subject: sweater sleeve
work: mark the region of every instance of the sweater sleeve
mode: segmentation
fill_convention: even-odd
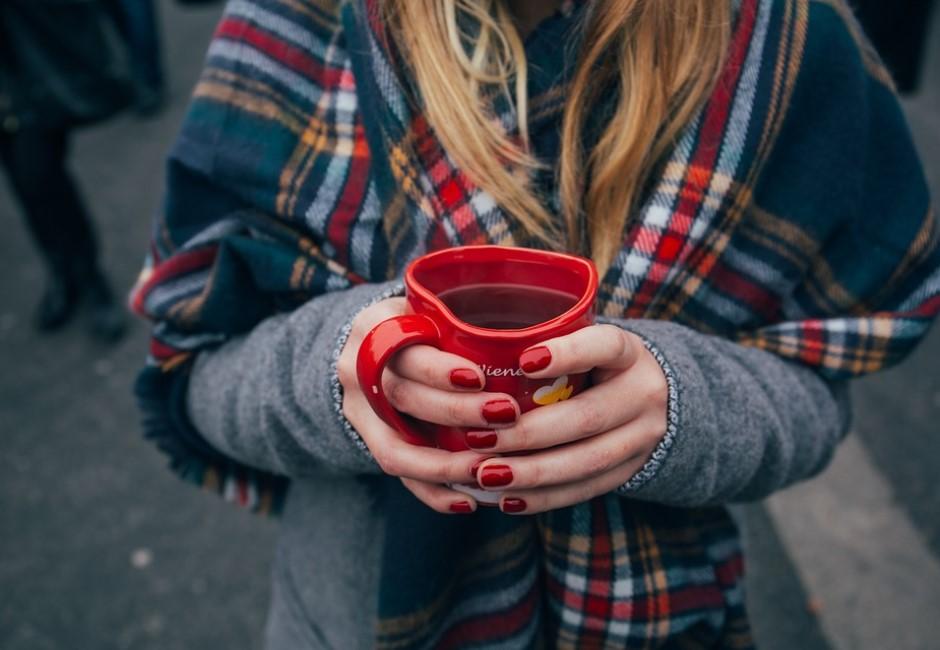
[[[278,512],[289,485],[287,475],[317,471],[367,471],[369,459],[339,427],[338,416],[324,409],[329,355],[344,324],[398,271],[386,253],[380,201],[350,60],[351,48],[342,17],[349,3],[330,0],[311,6],[279,0],[246,0],[227,4],[208,49],[205,65],[167,162],[165,201],[155,218],[145,263],[130,297],[133,310],[153,323],[147,359],[134,384],[145,437],[167,455],[171,469],[186,480],[253,510]]]
[[[380,300],[403,293],[400,281],[377,283],[316,297],[291,313],[269,317],[248,334],[231,340],[216,349],[203,351],[197,356],[190,376],[187,394],[187,411],[194,426],[210,445],[239,462],[280,475],[297,476],[326,472],[343,473],[380,473],[366,446],[341,413],[342,396],[335,365],[348,334],[348,326],[359,311]]]
[[[825,467],[850,424],[849,390],[845,381],[829,382],[809,368],[785,360],[776,355],[715,336],[704,335],[682,325],[662,321],[606,319],[640,336],[662,367],[669,387],[667,432],[646,465],[618,491],[624,496],[679,506],[693,506],[758,499],[799,480],[810,477]]]

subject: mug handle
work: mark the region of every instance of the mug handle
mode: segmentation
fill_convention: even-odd
[[[402,434],[409,443],[422,446],[434,446],[433,441],[413,429],[387,399],[382,384],[383,371],[394,354],[410,345],[425,344],[440,348],[441,336],[439,329],[432,319],[422,314],[407,314],[393,317],[379,323],[363,339],[357,355],[357,375],[361,389],[372,408],[385,422]]]

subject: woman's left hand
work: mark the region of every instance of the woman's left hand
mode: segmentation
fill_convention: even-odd
[[[616,489],[641,469],[665,434],[667,423],[668,384],[660,366],[638,336],[613,325],[594,325],[565,336],[549,340],[535,347],[547,349],[551,356],[548,365],[536,372],[526,372],[527,376],[540,379],[590,371],[591,387],[568,400],[537,408],[524,414],[511,427],[467,433],[467,443],[478,452],[499,454],[521,452],[526,454],[493,457],[482,462],[476,470],[477,481],[482,488],[504,490],[500,500],[501,510],[517,514],[532,514],[580,503]],[[483,447],[480,442],[491,443],[495,431],[496,444]],[[544,351],[537,351],[528,358],[544,356]]]

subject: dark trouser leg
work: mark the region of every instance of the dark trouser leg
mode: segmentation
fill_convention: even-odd
[[[899,91],[903,93],[914,92],[917,88],[924,53],[931,9],[935,0],[851,0],[859,19],[875,47],[879,52],[895,79]]]
[[[124,332],[124,319],[105,278],[98,267],[96,242],[93,225],[74,181],[66,168],[67,134],[64,130],[31,129],[0,135],[0,156],[33,238],[50,269],[51,281],[40,302],[36,317],[36,326],[43,331],[58,329],[70,319],[83,296],[91,307],[91,333],[102,340],[114,341]]]
[[[67,135],[65,131],[30,128],[0,136],[0,157],[26,220],[30,233],[53,273],[77,284],[97,267],[97,247],[92,223],[76,186],[66,167]]]

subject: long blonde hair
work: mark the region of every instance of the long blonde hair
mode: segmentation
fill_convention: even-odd
[[[731,0],[593,0],[586,11],[578,60],[564,109],[560,158],[557,170],[565,230],[559,233],[548,210],[531,186],[532,173],[543,166],[529,151],[526,59],[523,44],[505,0],[380,0],[383,21],[403,56],[419,92],[425,116],[447,153],[472,182],[489,192],[497,202],[531,236],[554,248],[564,248],[590,255],[604,273],[621,247],[621,236],[632,209],[651,172],[710,93],[719,76],[730,39]],[[584,149],[584,128],[592,110],[604,94],[616,92],[618,100],[611,117],[590,151]],[[493,92],[515,99],[521,138],[510,138],[492,113]]]

